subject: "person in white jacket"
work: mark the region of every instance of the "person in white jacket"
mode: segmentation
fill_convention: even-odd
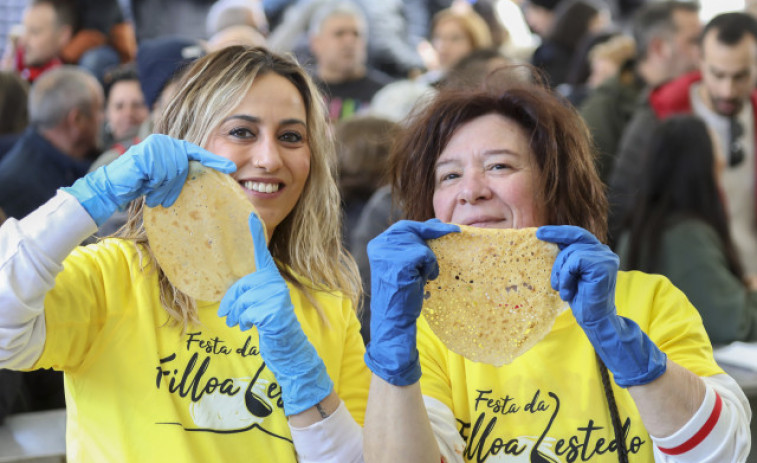
[[[190,461],[362,461],[362,425],[370,375],[362,359],[364,351],[354,307],[361,293],[355,264],[341,247],[338,194],[334,178],[336,156],[328,136],[321,98],[307,75],[295,62],[262,49],[237,46],[224,49],[200,59],[187,71],[154,134],[108,165],[90,173],[21,220],[9,219],[0,229],[0,368],[23,370],[53,368],[64,372],[67,401],[67,460],[73,462],[110,461],[141,462]],[[143,207],[170,206],[177,199],[186,178],[190,159],[231,175],[257,209],[248,222],[255,245],[256,271],[235,282],[221,301],[199,301],[185,295],[168,279],[154,257],[142,224]],[[76,247],[113,213],[131,203],[128,222],[117,235],[85,247]]]
[[[545,87],[508,78],[497,81],[495,73],[485,89],[439,93],[400,134],[391,155],[394,194],[409,220],[397,222],[367,245],[371,271],[371,337],[365,360],[373,374],[365,425],[365,460],[369,462],[560,462],[744,462],[749,454],[751,413],[747,399],[735,381],[716,364],[700,315],[683,294],[662,276],[618,271],[618,257],[605,245],[607,200],[595,167],[588,130],[575,110]],[[469,360],[445,346],[421,314],[425,283],[440,273],[436,257],[424,240],[461,232],[462,225],[502,229],[536,227],[535,238],[557,244],[560,250],[552,268],[550,284],[570,307],[558,315],[549,333],[520,357],[500,367]],[[487,284],[498,284],[496,272]]]

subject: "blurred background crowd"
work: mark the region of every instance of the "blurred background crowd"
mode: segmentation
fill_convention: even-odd
[[[0,0],[0,217],[23,217],[89,171],[112,161],[150,133],[152,124],[174,93],[172,85],[188,63],[204,54],[235,43],[292,53],[311,73],[323,93],[337,146],[344,211],[344,241],[359,263],[365,285],[370,284],[365,244],[399,217],[384,175],[394,133],[416,106],[442,89],[462,89],[482,85],[501,67],[529,63],[542,70],[549,85],[583,116],[596,144],[596,163],[611,200],[611,243],[625,267],[666,274],[698,307],[714,344],[757,339],[757,211],[755,148],[757,97],[757,1],[539,0]],[[0,395],[0,414],[64,407],[60,376],[44,371],[21,375],[0,370],[0,387],[14,392]],[[125,219],[116,215],[99,231],[102,236],[115,230]],[[366,341],[369,310],[361,314]],[[371,289],[366,288],[366,309]]]

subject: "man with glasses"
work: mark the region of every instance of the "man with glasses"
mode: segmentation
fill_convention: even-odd
[[[645,105],[636,111],[622,138],[617,161],[610,178],[609,191],[612,211],[611,230],[617,231],[632,202],[638,180],[648,137],[659,120],[674,114],[694,113],[704,120],[714,135],[721,155],[725,156],[726,168],[720,179],[730,220],[731,232],[747,274],[757,274],[757,193],[755,189],[756,166],[755,161],[755,134],[757,103],[757,20],[745,13],[725,13],[714,18],[705,27],[702,34],[700,69],[658,87],[651,91]]]

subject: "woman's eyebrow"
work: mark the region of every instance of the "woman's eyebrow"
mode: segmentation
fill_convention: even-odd
[[[261,123],[261,119],[258,117],[245,114],[237,114],[226,117],[221,123],[225,123],[231,120],[243,120],[247,122],[254,123],[256,124]],[[297,118],[288,118],[280,121],[280,125],[291,125],[296,124],[306,126],[308,125],[302,120]]]
[[[515,151],[505,148],[502,148],[498,149],[493,149],[485,150],[482,154],[486,156],[497,155],[505,154],[508,155],[519,155],[519,153]]]
[[[519,156],[519,153],[516,152],[507,148],[495,148],[491,149],[488,149],[482,152],[482,155],[485,156],[506,155]],[[439,169],[439,167],[451,164],[455,164],[461,162],[457,159],[447,159],[449,160],[437,161],[434,167]]]
[[[260,123],[261,119],[257,117],[244,114],[235,114],[237,115],[232,115],[225,118],[222,122],[223,123],[233,120],[239,119],[252,123]]]
[[[305,126],[307,126],[306,122],[300,119],[294,118],[288,118],[290,119],[285,119],[281,121],[280,120],[280,125],[288,125],[297,124]]]
[[[437,161],[437,162],[434,167],[436,169],[440,167],[441,167],[452,164],[457,164],[460,162],[454,159],[449,159],[447,160],[441,161]]]

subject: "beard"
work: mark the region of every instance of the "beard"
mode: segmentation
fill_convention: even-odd
[[[738,114],[744,106],[744,101],[737,98],[721,98],[710,96],[712,104],[712,109],[719,115],[727,117],[732,117]]]

